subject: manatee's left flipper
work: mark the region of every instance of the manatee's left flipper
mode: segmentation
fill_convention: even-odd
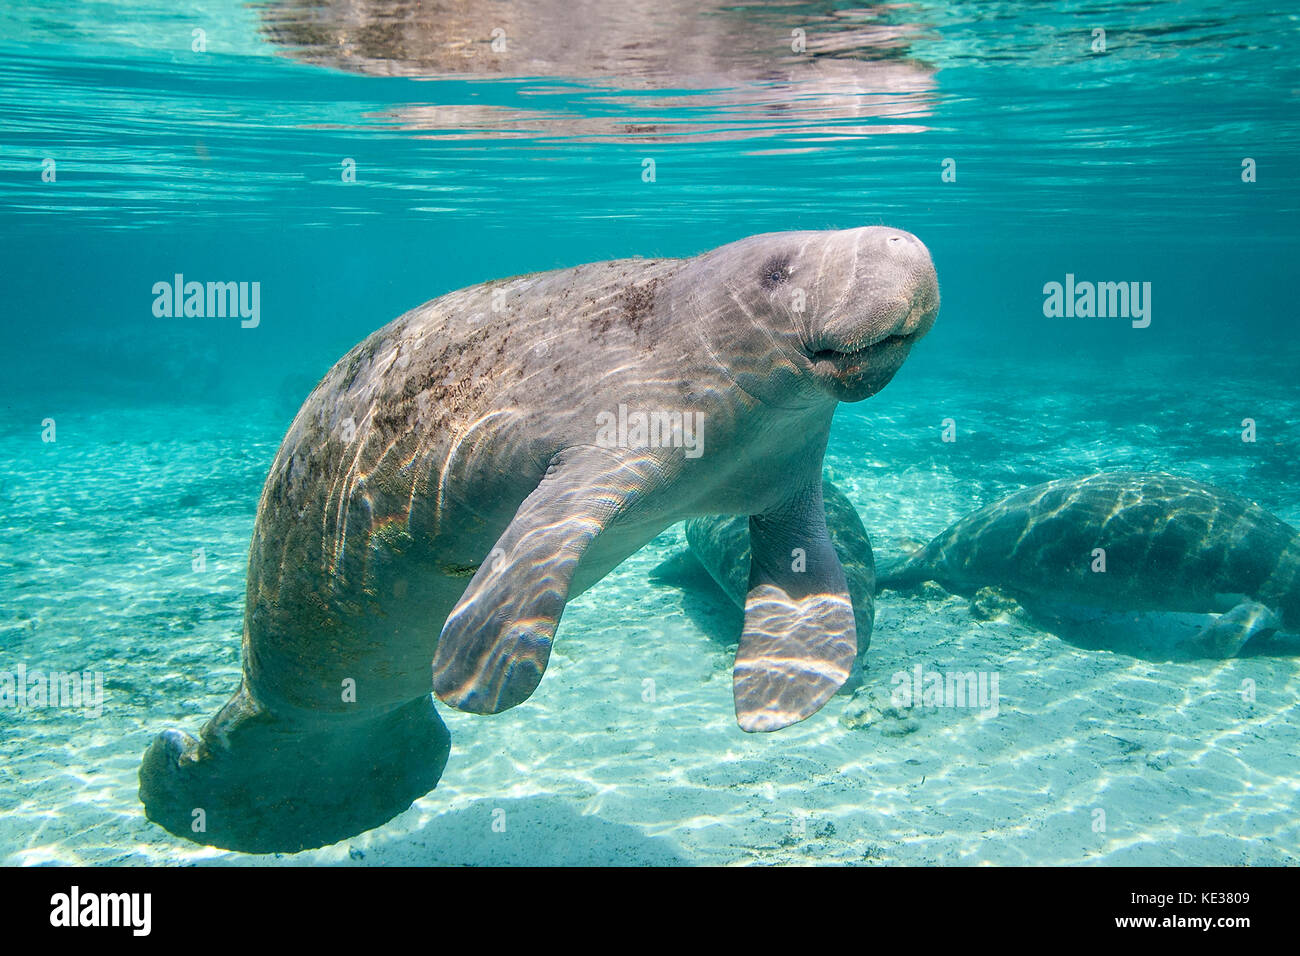
[[[1219,617],[1200,631],[1187,642],[1188,646],[1213,658],[1229,658],[1237,655],[1249,641],[1259,636],[1268,636],[1281,628],[1281,620],[1276,613],[1264,605],[1254,602],[1243,602]]]
[[[459,710],[482,714],[499,713],[528,699],[540,681],[548,661],[554,635],[570,591],[575,571],[589,544],[617,518],[665,481],[670,464],[650,453],[632,454],[591,446],[577,446],[558,453],[538,487],[524,501],[444,624],[433,660],[433,690],[440,699]]]
[[[802,720],[817,712],[847,680],[857,653],[856,628],[845,576],[827,531],[820,480],[807,483],[775,510],[750,517],[751,564],[744,627],[735,661],[734,690],[737,721],[747,732],[774,731]]]

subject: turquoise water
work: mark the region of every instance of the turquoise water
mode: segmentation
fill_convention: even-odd
[[[4,331],[0,482],[0,666],[103,672],[104,709],[0,708],[0,858],[10,864],[148,862],[531,863],[1295,863],[1298,676],[1287,655],[1171,663],[1076,646],[1019,613],[980,620],[965,599],[934,590],[880,595],[865,688],[777,735],[743,735],[731,710],[729,605],[702,580],[655,572],[684,547],[679,527],[666,532],[567,608],[547,678],[529,703],[490,720],[442,709],[454,746],[440,786],[388,825],[302,856],[246,856],[180,840],[144,819],[134,779],[144,747],[165,726],[195,730],[237,687],[247,551],[262,483],[289,421],[317,380],[350,347],[401,312],[448,291],[497,277],[630,256],[689,256],[757,232],[886,224],[914,232],[931,250],[944,296],[938,323],[883,393],[838,412],[825,461],[885,557],[931,537],[959,517],[1020,487],[1104,469],[1162,469],[1229,489],[1300,525],[1300,404],[1292,290],[1300,240],[1300,33],[1296,16],[1249,3],[939,3],[734,6],[661,3],[561,14],[550,4],[379,13],[368,4],[7,3],[0,13],[0,288]],[[862,724],[865,696],[914,664],[1000,673],[999,713],[941,710]],[[155,317],[152,286],[175,276],[260,283],[259,320]],[[1079,280],[1150,282],[1150,322],[1044,316],[1044,284]],[[657,707],[642,706],[644,678],[660,687]],[[805,30],[807,52],[791,51],[792,30]]]

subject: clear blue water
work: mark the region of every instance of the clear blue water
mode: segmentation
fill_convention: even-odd
[[[885,555],[928,538],[962,515],[1019,487],[1106,468],[1156,468],[1215,483],[1300,523],[1300,400],[1292,292],[1300,244],[1300,19],[1256,3],[1145,3],[662,4],[583,12],[576,33],[546,6],[469,5],[462,14],[380,18],[368,5],[130,2],[11,3],[0,9],[0,285],[4,419],[0,424],[0,665],[102,670],[107,681],[104,714],[0,708],[0,858],[9,864],[207,861],[491,863],[606,862],[1295,863],[1296,671],[1291,657],[1165,664],[1075,647],[1017,616],[979,622],[962,599],[933,593],[880,597],[869,684],[919,660],[1002,672],[1000,715],[937,712],[892,735],[846,718],[847,697],[791,731],[754,739],[733,726],[724,602],[652,575],[683,543],[670,530],[572,605],[539,697],[499,720],[448,713],[455,748],[440,786],[394,822],[333,847],[282,859],[204,850],[146,822],[134,791],[140,753],[162,726],[197,727],[237,686],[246,553],[262,482],[289,420],[321,374],[366,334],[422,301],[487,279],[626,256],[689,256],[755,232],[884,224],[911,230],[930,247],[944,296],[939,321],[887,390],[838,413],[826,461]],[[155,318],[151,287],[176,275],[261,283],[261,321]],[[1151,323],[1043,316],[1043,285],[1078,278],[1152,283]],[[676,690],[651,719],[635,706],[645,673]],[[489,840],[493,809],[521,822]],[[805,29],[811,56],[791,52],[791,29]],[[506,24],[507,53],[489,48],[496,23]],[[1240,441],[1242,419],[1257,421],[1258,442]],[[945,418],[958,422],[958,442],[940,442]]]

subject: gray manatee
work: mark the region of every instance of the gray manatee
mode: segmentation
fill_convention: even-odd
[[[936,97],[935,69],[912,52],[912,42],[925,34],[921,25],[883,19],[875,9],[801,4],[796,14],[788,6],[737,5],[726,0],[621,0],[616,6],[602,0],[454,0],[273,0],[258,6],[265,36],[288,57],[334,69],[381,76],[553,77],[602,90],[639,90],[633,124],[625,110],[610,115],[549,108],[446,102],[404,105],[392,111],[404,129],[473,130],[476,136],[532,134],[642,142],[701,140],[717,134],[710,121],[662,120],[680,111],[682,90],[694,90],[693,104],[706,94],[711,108],[756,119],[728,124],[730,136],[769,135],[780,129],[805,133],[811,124],[835,130],[840,136],[923,131],[902,114],[923,115]],[[789,41],[796,26],[807,50],[795,51]]]
[[[1031,603],[1041,601],[1119,611],[1223,612],[1220,618],[1194,635],[1185,649],[1200,656],[1231,657],[1250,641],[1280,629],[1300,630],[1300,533],[1249,500],[1196,481],[1158,473],[1111,472],[1042,484],[1017,492],[958,521],[915,554],[880,570],[877,588],[904,588],[930,579],[953,591],[966,594],[986,586],[1000,587]]]
[[[334,366],[305,401],[277,453],[262,494],[250,549],[240,689],[195,737],[173,729],[157,736],[140,767],[140,794],[149,818],[187,839],[243,850],[293,850],[333,842],[389,820],[437,784],[450,740],[429,696],[473,713],[494,714],[525,701],[540,682],[564,605],[673,523],[708,514],[748,514],[753,558],[733,684],[737,719],[746,731],[772,731],[813,715],[845,681],[855,658],[855,622],[843,570],[827,533],[821,491],[822,458],[836,404],[866,398],[886,385],[938,314],[938,284],[928,250],[906,231],[871,227],[837,231],[773,233],[744,239],[692,258],[609,261],[491,282],[447,294],[407,313],[365,339]],[[789,557],[795,548],[807,554],[807,571],[792,574]]]
[[[855,508],[846,496],[827,478],[822,479],[822,495],[827,529],[845,575],[855,620],[858,658],[843,689],[851,689],[861,683],[863,660],[869,647],[874,620],[875,568],[871,540]],[[750,559],[749,523],[747,517],[717,515],[691,519],[685,526],[685,536],[691,552],[731,601],[742,610],[746,605]]]

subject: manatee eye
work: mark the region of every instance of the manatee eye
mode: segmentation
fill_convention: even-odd
[[[771,289],[786,282],[790,277],[789,261],[785,259],[773,258],[764,265],[761,274],[761,283],[765,289]]]

